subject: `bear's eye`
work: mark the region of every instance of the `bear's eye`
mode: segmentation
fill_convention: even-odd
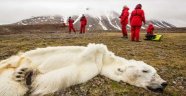
[[[148,73],[150,71],[146,70],[141,71],[144,73]]]
[[[122,72],[124,71],[120,69],[120,68],[116,69],[120,72]]]

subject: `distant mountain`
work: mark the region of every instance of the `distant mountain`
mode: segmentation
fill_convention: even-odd
[[[121,30],[119,18],[119,14],[115,12],[111,12],[111,13],[105,15],[97,16],[91,16],[87,14],[86,13],[87,20],[88,18],[87,30]],[[13,24],[20,25],[27,25],[44,24],[64,24],[69,25],[65,22],[67,22],[67,17],[63,16],[37,16],[39,17],[34,17],[20,21]],[[173,28],[177,27],[165,21],[152,20],[148,20],[146,25],[141,28],[144,29],[148,26],[149,22],[152,22],[156,28]],[[74,22],[75,28],[79,29],[80,25],[80,22],[79,22],[81,15],[77,16],[77,15],[72,16],[72,18],[76,21]],[[127,27],[130,28],[129,24]]]
[[[63,24],[64,22],[64,18],[61,16],[55,15],[57,16],[42,16],[34,17],[27,19],[22,20],[16,23],[13,24],[20,25],[29,25],[44,24]]]

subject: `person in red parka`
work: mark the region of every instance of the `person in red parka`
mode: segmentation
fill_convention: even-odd
[[[80,20],[81,25],[80,26],[80,34],[85,33],[86,23],[87,25],[87,20],[85,16],[83,15],[85,14],[83,14]]]
[[[126,27],[128,23],[128,21],[129,11],[128,13],[129,9],[127,6],[124,6],[121,14],[119,18],[120,18],[120,22],[122,27],[122,33],[124,38],[128,38],[127,30]]]
[[[132,12],[130,17],[131,31],[131,40],[134,41],[139,42],[139,38],[141,26],[142,26],[142,21],[145,25],[146,22],[144,12],[142,9],[142,5],[140,4],[138,4]]]
[[[76,32],[73,25],[74,21],[70,16],[68,20],[69,26],[69,32],[70,34],[72,29],[76,34]]]
[[[153,32],[154,31],[154,27],[152,23],[150,23],[147,29],[146,39],[144,40],[152,40],[154,37],[155,36]]]

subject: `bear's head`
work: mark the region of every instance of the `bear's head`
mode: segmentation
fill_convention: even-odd
[[[128,62],[127,63],[122,65],[117,68],[115,74],[116,72],[116,74],[121,76],[121,80],[130,84],[133,85],[140,87],[142,87],[146,89],[148,89],[155,92],[163,92],[163,91],[167,85],[167,82],[160,77],[157,73],[157,72],[152,66],[148,65],[145,63],[141,61],[129,60],[124,62]]]
[[[167,85],[167,82],[160,77],[157,73],[157,72],[152,66],[148,65],[145,63],[141,61],[131,60],[127,60],[123,58],[116,56],[113,54],[106,54],[108,55],[104,57],[104,62],[105,64],[103,65],[102,72],[101,74],[107,77],[108,77],[113,80],[118,81],[122,81],[138,87],[142,87],[149,90],[156,92],[163,92],[163,91]]]

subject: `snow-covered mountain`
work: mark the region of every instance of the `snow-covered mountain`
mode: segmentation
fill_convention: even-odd
[[[55,15],[57,16],[45,16],[31,17],[32,18],[22,20],[14,24],[19,25],[29,25],[44,24],[63,24],[64,22],[64,18],[61,16]]]
[[[119,14],[115,12],[111,12],[111,13],[105,15],[95,16],[91,16],[87,14],[86,13],[87,20],[88,18],[87,30],[121,30],[121,26],[119,20]],[[68,25],[67,22],[67,17],[63,16],[37,16],[39,17],[34,17],[20,21],[13,24],[20,25],[26,25],[43,24],[64,24]],[[156,28],[175,28],[175,26],[165,21],[153,20],[148,20],[146,25],[141,27],[143,28],[141,29],[145,29],[148,25],[149,22],[152,22]],[[75,22],[74,23],[76,29],[77,27],[77,30],[80,26],[80,22],[79,22],[81,15],[75,15],[71,17],[73,18]],[[130,28],[129,24],[127,27]]]

